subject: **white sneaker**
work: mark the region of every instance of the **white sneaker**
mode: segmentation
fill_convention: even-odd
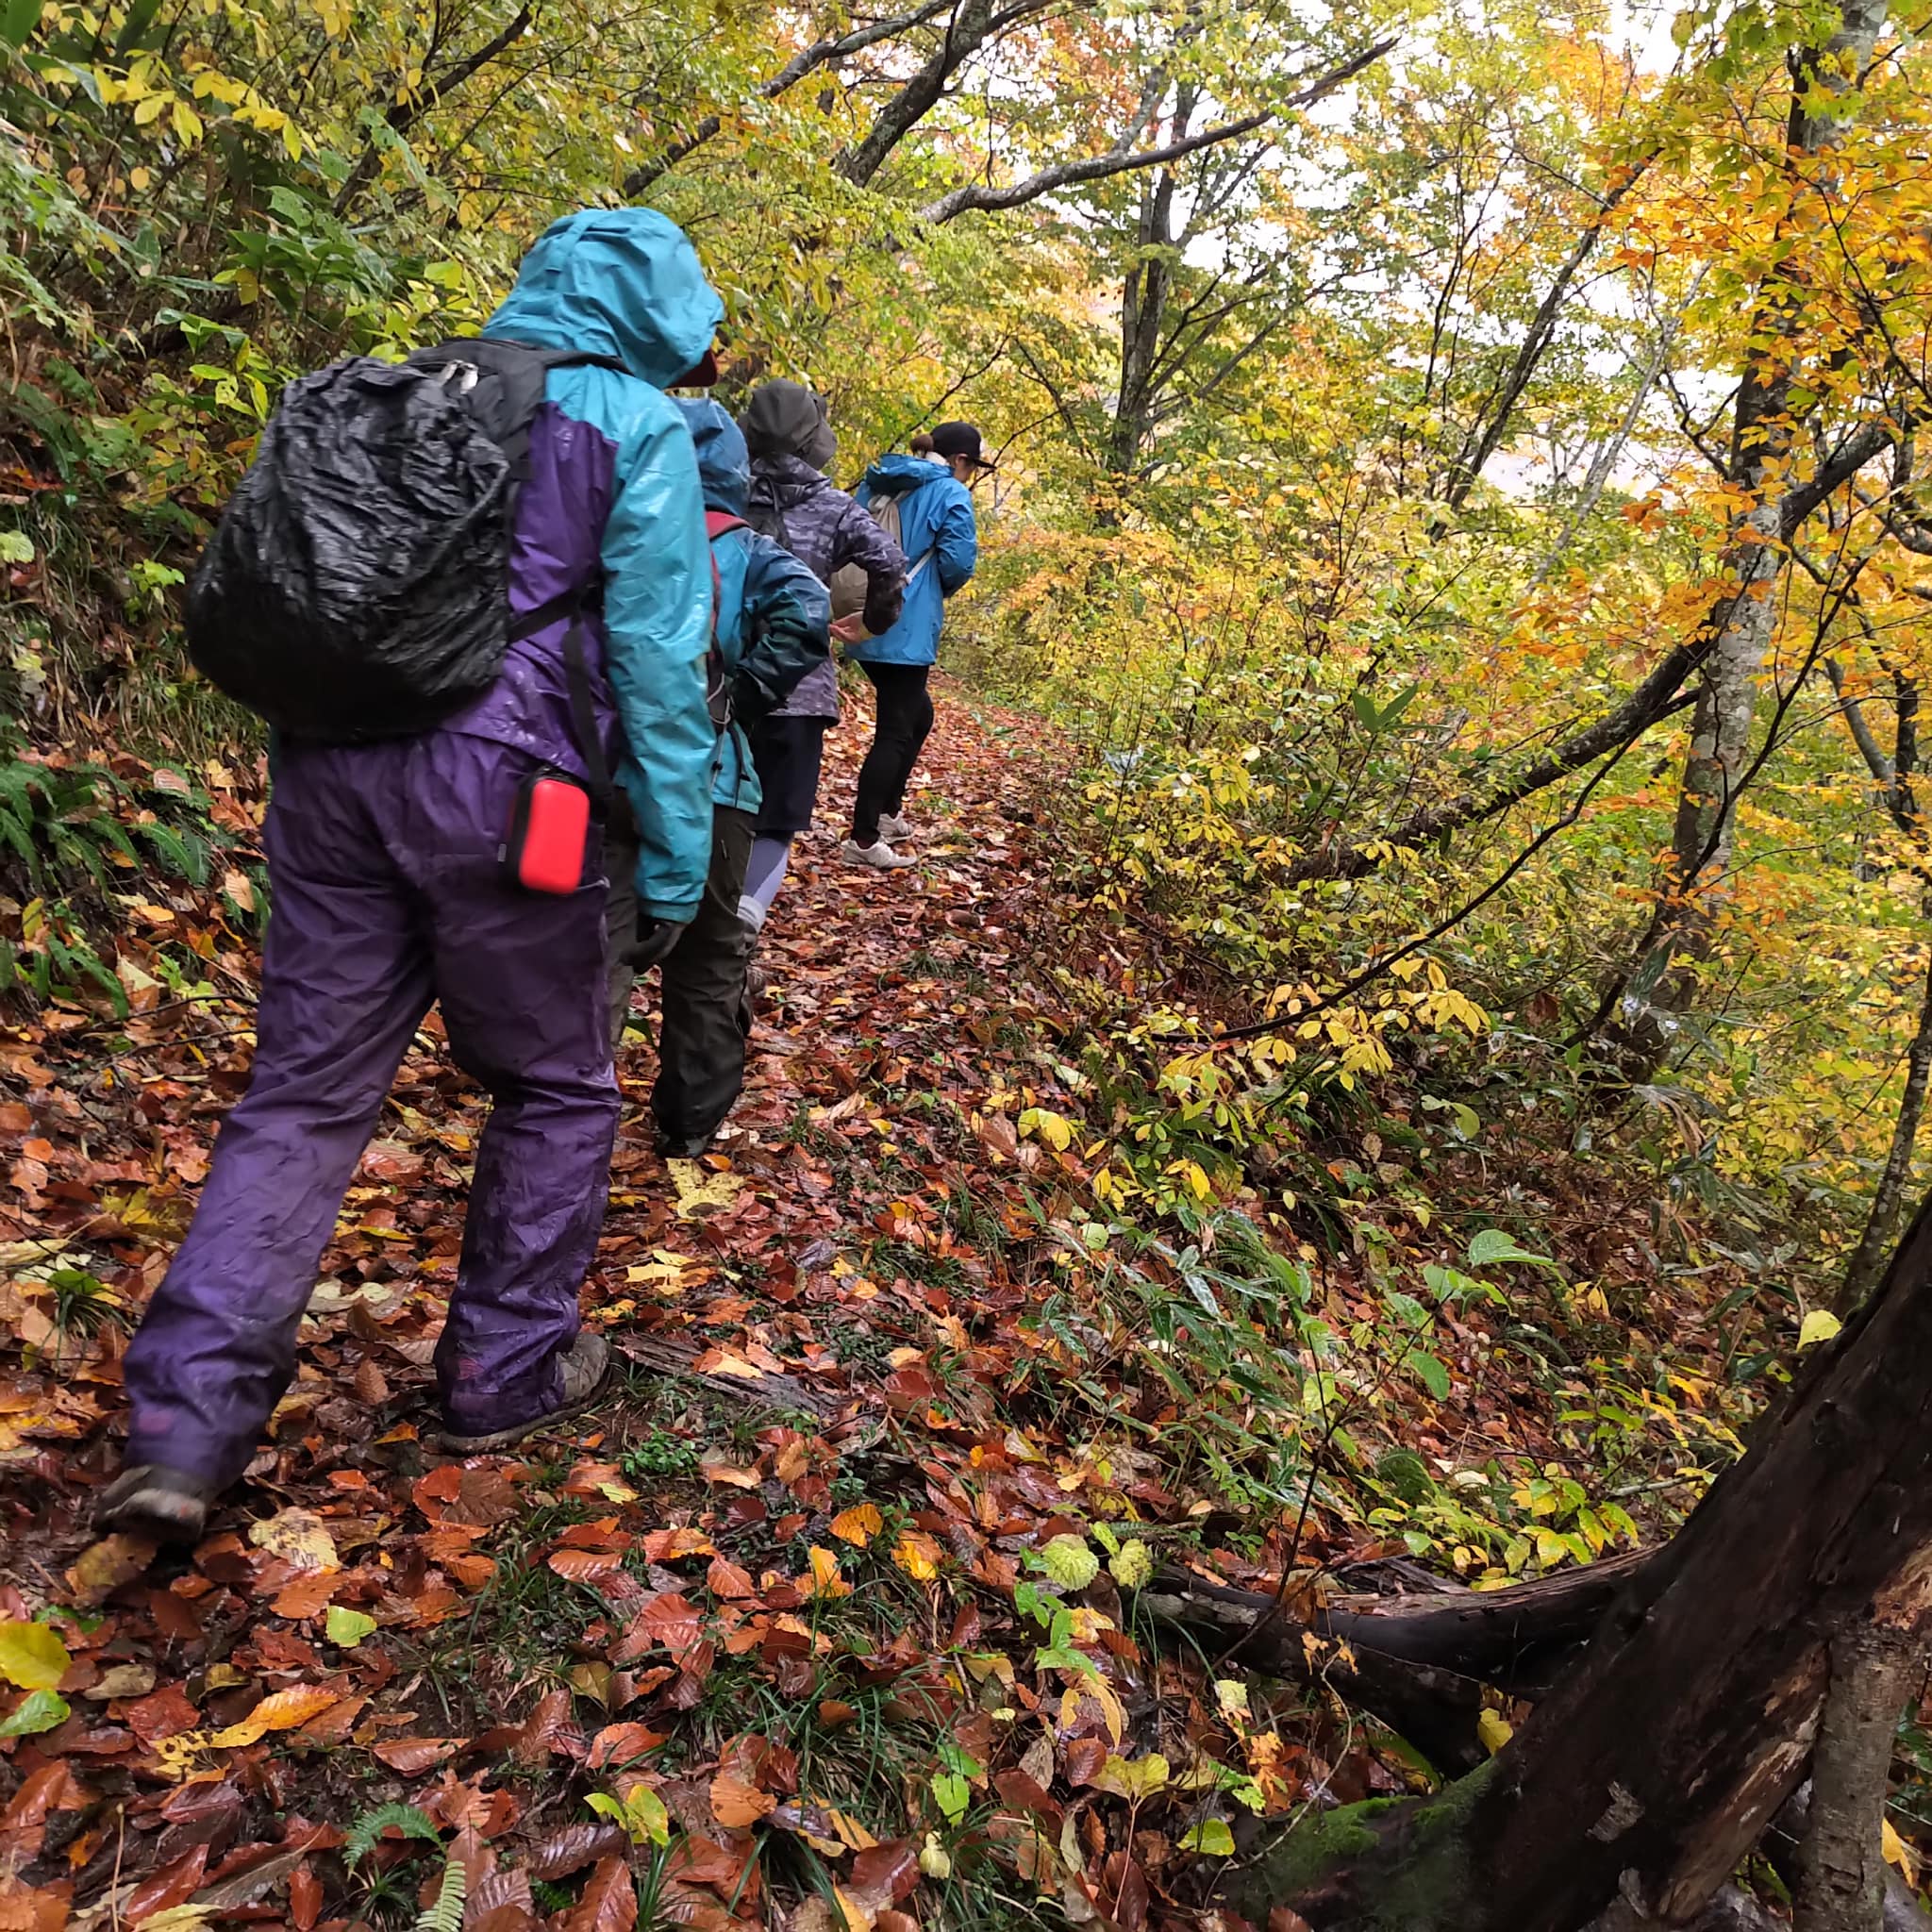
[[[918,861],[912,855],[896,853],[888,841],[882,837],[871,846],[861,846],[849,837],[840,846],[840,856],[847,863],[881,871],[903,869],[916,865]]]
[[[882,840],[893,841],[903,841],[910,840],[917,836],[916,828],[910,820],[901,814],[882,816],[879,822],[879,834]]]

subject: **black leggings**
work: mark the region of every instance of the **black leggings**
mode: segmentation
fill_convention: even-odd
[[[854,841],[864,847],[877,841],[881,815],[896,815],[903,807],[905,792],[934,720],[934,708],[926,687],[930,666],[864,661],[861,667],[876,691],[876,732],[858,776],[853,830]]]

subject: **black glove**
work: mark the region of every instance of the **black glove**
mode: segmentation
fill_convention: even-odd
[[[658,919],[641,920],[638,935],[627,951],[627,962],[639,973],[661,961],[674,948],[686,930],[685,924]]]

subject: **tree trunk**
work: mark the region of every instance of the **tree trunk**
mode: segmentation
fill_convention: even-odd
[[[1647,1079],[1669,1051],[1697,991],[1696,964],[1707,956],[1717,908],[1710,882],[1728,874],[1737,802],[1748,761],[1759,678],[1776,623],[1785,517],[1774,495],[1786,474],[1803,411],[1793,412],[1792,395],[1804,358],[1799,343],[1804,291],[1795,272],[1783,263],[1761,287],[1750,332],[1756,343],[1740,383],[1733,422],[1728,481],[1752,505],[1733,522],[1722,573],[1736,588],[1722,627],[1700,669],[1701,683],[1672,843],[1657,909],[1612,1008],[1607,1041],[1626,1075]],[[1787,142],[1792,170],[1835,146],[1848,123],[1844,112],[1810,108],[1814,88],[1833,100],[1854,92],[1886,21],[1889,0],[1846,0],[1839,31],[1826,45],[1794,58]],[[1823,175],[1805,185],[1827,199],[1833,183]]]
[[[1107,465],[1116,475],[1135,473],[1152,430],[1155,374],[1173,276],[1174,171],[1164,168],[1154,180],[1142,184],[1135,257],[1124,277],[1122,307],[1120,379]],[[1196,102],[1192,89],[1182,88],[1173,118],[1172,138],[1186,138]]]
[[[1853,1623],[1880,1623],[1917,1638],[1932,1601],[1932,1208],[1922,1208],[1878,1291],[1833,1344],[1804,1371],[1784,1409],[1742,1462],[1723,1475],[1674,1541],[1640,1567],[1572,1671],[1493,1761],[1432,1800],[1337,1813],[1271,1849],[1230,1887],[1230,1903],[1259,1922],[1274,1905],[1290,1905],[1323,1932],[1572,1932],[1619,1901],[1669,1927],[1693,1924],[1796,1786],[1813,1743],[1827,1687],[1829,1634]]]
[[[1853,1624],[1839,1632],[1831,1643],[1829,1688],[1813,1758],[1811,1805],[1793,1910],[1793,1932],[1883,1932],[1886,1902],[1886,1867],[1881,1849],[1881,1822],[1898,1719],[1914,1659],[1913,1646],[1896,1630],[1884,1625]]]

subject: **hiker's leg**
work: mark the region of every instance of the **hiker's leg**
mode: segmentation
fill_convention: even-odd
[[[877,841],[879,818],[894,811],[918,745],[911,735],[916,715],[907,705],[913,690],[923,693],[924,681],[923,668],[865,662],[861,667],[876,691],[875,735],[858,776],[852,835],[855,844],[867,847]]]
[[[168,1465],[224,1488],[242,1473],[294,1368],[297,1329],[340,1208],[398,1063],[430,1002],[429,946],[424,910],[386,851],[377,814],[399,760],[389,747],[285,750],[264,828],[272,897],[256,1026],[258,1041],[249,1089],[222,1127],[192,1224],[128,1349],[124,1371],[132,1412],[126,1461]]]
[[[724,1122],[742,1089],[747,1028],[742,987],[753,937],[737,913],[753,837],[751,814],[720,807],[715,809],[711,865],[699,912],[662,964],[662,1021],[659,1047],[660,1071],[652,1094],[652,1107],[661,1131],[674,1143],[693,1143],[708,1139]]]
[[[638,906],[635,879],[640,846],[634,820],[626,802],[619,795],[614,798],[605,841],[604,865],[608,883],[605,917],[609,963],[608,986],[610,1033],[613,1055],[621,1045],[628,1018],[637,973],[628,957],[637,938]]]
[[[909,666],[897,701],[898,722],[897,737],[901,747],[901,760],[894,770],[888,814],[895,817],[903,811],[904,796],[936,717],[929,691],[929,666]]]
[[[760,930],[787,874],[793,836],[789,834],[760,834],[754,838],[748,858],[744,884],[739,906],[741,921],[754,931]]]
[[[433,906],[436,988],[457,1061],[490,1091],[493,1105],[478,1145],[457,1286],[435,1358],[445,1422],[458,1433],[486,1434],[525,1422],[559,1405],[560,1357],[578,1333],[578,1296],[603,1223],[618,1108],[610,1039],[605,885],[599,877],[570,894],[529,893],[504,884],[493,855],[528,759],[495,743],[441,733],[420,741],[424,822],[418,850],[431,856],[424,884]]]

